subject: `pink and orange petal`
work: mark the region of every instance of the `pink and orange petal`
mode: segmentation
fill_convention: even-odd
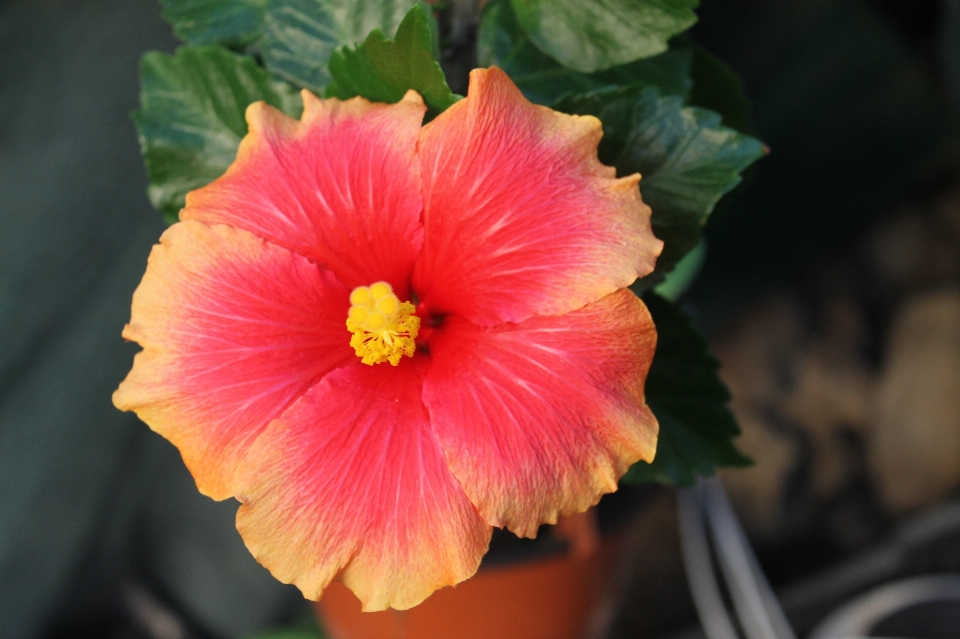
[[[236,160],[225,175],[209,185],[188,194],[186,207],[181,212],[181,219],[224,224],[241,228],[329,268],[348,289],[382,280],[390,282],[401,297],[408,298],[409,273],[423,243],[421,184],[416,148],[425,106],[419,96],[411,90],[402,101],[391,105],[371,103],[361,98],[321,100],[304,90],[304,113],[300,122],[263,103],[253,103],[247,110],[249,132],[242,142]]]
[[[602,135],[601,122],[591,116],[571,116],[529,103],[503,71],[493,68],[472,71],[468,95],[423,128],[418,148],[423,183],[425,242],[414,270],[414,287],[427,307],[436,312],[456,314],[483,326],[520,321],[536,315],[561,315],[613,293],[652,271],[663,244],[652,235],[649,209],[640,198],[637,175],[616,180],[614,169],[598,162],[596,150]]]
[[[123,410],[134,410],[140,418],[178,447],[201,492],[219,500],[232,496],[232,472],[255,438],[294,401],[333,368],[356,363],[343,320],[348,308],[348,292],[331,274],[299,256],[234,228],[183,222],[168,229],[150,255],[146,274],[134,295],[131,320],[122,335],[144,347],[136,356],[133,368],[114,395],[114,403]]]
[[[656,332],[646,307],[631,291],[621,290],[583,308],[558,317],[535,317],[521,323],[484,328],[453,317],[431,341],[432,362],[424,385],[424,401],[430,411],[432,425],[452,471],[489,525],[507,527],[519,536],[533,537],[541,523],[554,523],[558,515],[584,511],[604,494],[616,490],[618,478],[636,461],[654,459],[658,423],[644,402],[643,387],[656,344]]]
[[[364,610],[405,609],[416,605],[435,590],[462,581],[475,573],[492,534],[447,468],[421,398],[424,358],[406,359],[398,366],[354,366],[331,373],[270,426],[251,448],[235,483],[242,505],[237,517],[238,528],[252,554],[281,581],[296,584],[308,598],[317,599],[338,573],[364,604]]]

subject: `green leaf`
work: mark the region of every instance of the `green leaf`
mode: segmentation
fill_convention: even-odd
[[[653,209],[652,224],[655,235],[666,243],[658,260],[655,273],[642,280],[645,289],[655,285],[700,241],[703,226],[718,200],[740,182],[740,173],[765,153],[761,142],[722,125],[719,114],[697,107],[684,107],[682,99],[674,96],[661,96],[655,88],[629,87],[609,88],[564,98],[554,107],[569,113],[596,115],[603,122],[604,136],[599,148],[600,161],[616,167],[618,175],[642,174],[640,189],[644,200]]]
[[[752,104],[747,96],[739,75],[717,57],[698,45],[692,44],[691,49],[693,56],[691,72],[693,87],[688,100],[693,105],[713,110],[720,114],[724,125],[747,135],[753,135],[754,131],[750,125]]]
[[[611,85],[636,83],[646,86],[655,86],[664,94],[676,95],[686,98],[689,94],[692,84],[690,76],[693,58],[693,50],[673,48],[659,55],[591,74],[580,73],[564,66],[538,49],[519,25],[508,0],[490,0],[484,10],[477,34],[477,56],[480,67],[497,66],[504,70],[531,101],[546,105],[552,104],[562,95],[573,92],[582,93]]]
[[[353,45],[364,40],[375,28],[392,38],[406,14],[419,0],[271,0],[266,11],[264,35],[262,41],[262,55],[268,69],[294,83],[320,93],[331,80],[327,65],[335,49],[345,45]]]
[[[239,47],[251,43],[260,37],[263,28],[264,10],[268,0],[161,0],[164,8],[162,16],[172,24],[175,34],[183,41],[197,45],[220,44],[233,47]]]
[[[637,462],[621,480],[626,483],[653,482],[687,486],[695,482],[697,475],[713,475],[719,466],[750,466],[751,460],[736,449],[732,439],[740,434],[739,426],[727,405],[730,393],[716,374],[720,364],[708,351],[707,343],[687,315],[674,304],[648,290],[642,298],[650,311],[657,329],[658,340],[654,359],[646,381],[645,390],[647,402],[660,424],[657,453],[653,463]]]
[[[205,185],[220,176],[234,160],[240,140],[246,133],[245,110],[252,102],[263,100],[294,117],[299,117],[302,107],[300,97],[289,85],[273,78],[251,58],[235,54],[219,46],[195,47],[180,47],[173,56],[158,52],[149,52],[142,57],[140,66],[141,82],[140,109],[133,113],[150,182],[148,194],[152,204],[163,213],[169,222],[175,222],[187,192]]]
[[[667,51],[667,39],[691,27],[697,20],[693,9],[699,4],[699,0],[594,0],[589,2],[582,0],[510,0],[517,20],[539,49],[564,65],[582,73],[590,73],[655,55]]]
[[[703,266],[706,256],[705,239],[702,238],[695,248],[682,258],[676,265],[674,269],[665,276],[663,281],[653,288],[656,293],[670,301],[676,301],[691,287]]]
[[[451,92],[441,68],[433,55],[432,34],[427,14],[416,4],[408,13],[397,30],[394,42],[375,29],[357,48],[343,47],[333,52],[329,66],[333,81],[327,86],[326,97],[350,98],[358,95],[373,101],[392,103],[398,102],[409,89],[414,89],[423,97],[429,109],[427,117],[434,117],[463,97]]]

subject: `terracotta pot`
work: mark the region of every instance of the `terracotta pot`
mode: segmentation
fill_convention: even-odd
[[[593,513],[573,517],[559,523],[553,534],[568,542],[569,550],[549,557],[483,568],[474,577],[454,587],[438,591],[418,606],[406,611],[361,612],[360,601],[341,583],[332,584],[317,605],[323,625],[332,639],[582,639],[597,636],[605,629],[614,607],[613,587],[623,562],[618,561],[625,551],[625,534],[599,538]]]

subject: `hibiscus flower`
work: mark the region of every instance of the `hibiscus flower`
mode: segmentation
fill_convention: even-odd
[[[662,245],[651,233],[649,208],[641,201],[637,175],[619,179],[596,158],[602,128],[595,118],[564,115],[527,102],[502,70],[474,70],[467,97],[423,127],[424,101],[412,90],[396,105],[319,99],[304,90],[304,112],[299,122],[260,102],[247,109],[249,132],[225,176],[190,194],[179,218],[154,247],[123,336],[144,347],[113,399],[178,447],[201,492],[215,499],[239,498],[238,528],[252,554],[280,580],[295,584],[313,600],[337,577],[360,597],[365,610],[412,607],[436,590],[474,575],[495,525],[532,538],[540,525],[588,508],[609,492],[632,463],[654,458],[658,424],[644,402],[644,383],[657,339],[647,308],[625,287],[652,270]]]

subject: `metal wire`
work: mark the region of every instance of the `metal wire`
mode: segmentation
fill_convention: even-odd
[[[722,570],[742,627],[748,639],[796,639],[776,598],[759,565],[719,480],[718,478],[701,480],[704,505],[718,558]]]
[[[680,538],[684,565],[692,597],[703,629],[708,639],[739,639],[724,603],[714,569],[697,489],[678,489],[678,509]]]
[[[738,639],[738,633],[725,605],[713,564],[707,529],[735,611],[738,624],[747,639],[797,639],[790,626],[751,549],[719,479],[700,479],[695,489],[682,489],[678,491],[678,507],[683,558],[693,599],[705,634],[710,639]]]

